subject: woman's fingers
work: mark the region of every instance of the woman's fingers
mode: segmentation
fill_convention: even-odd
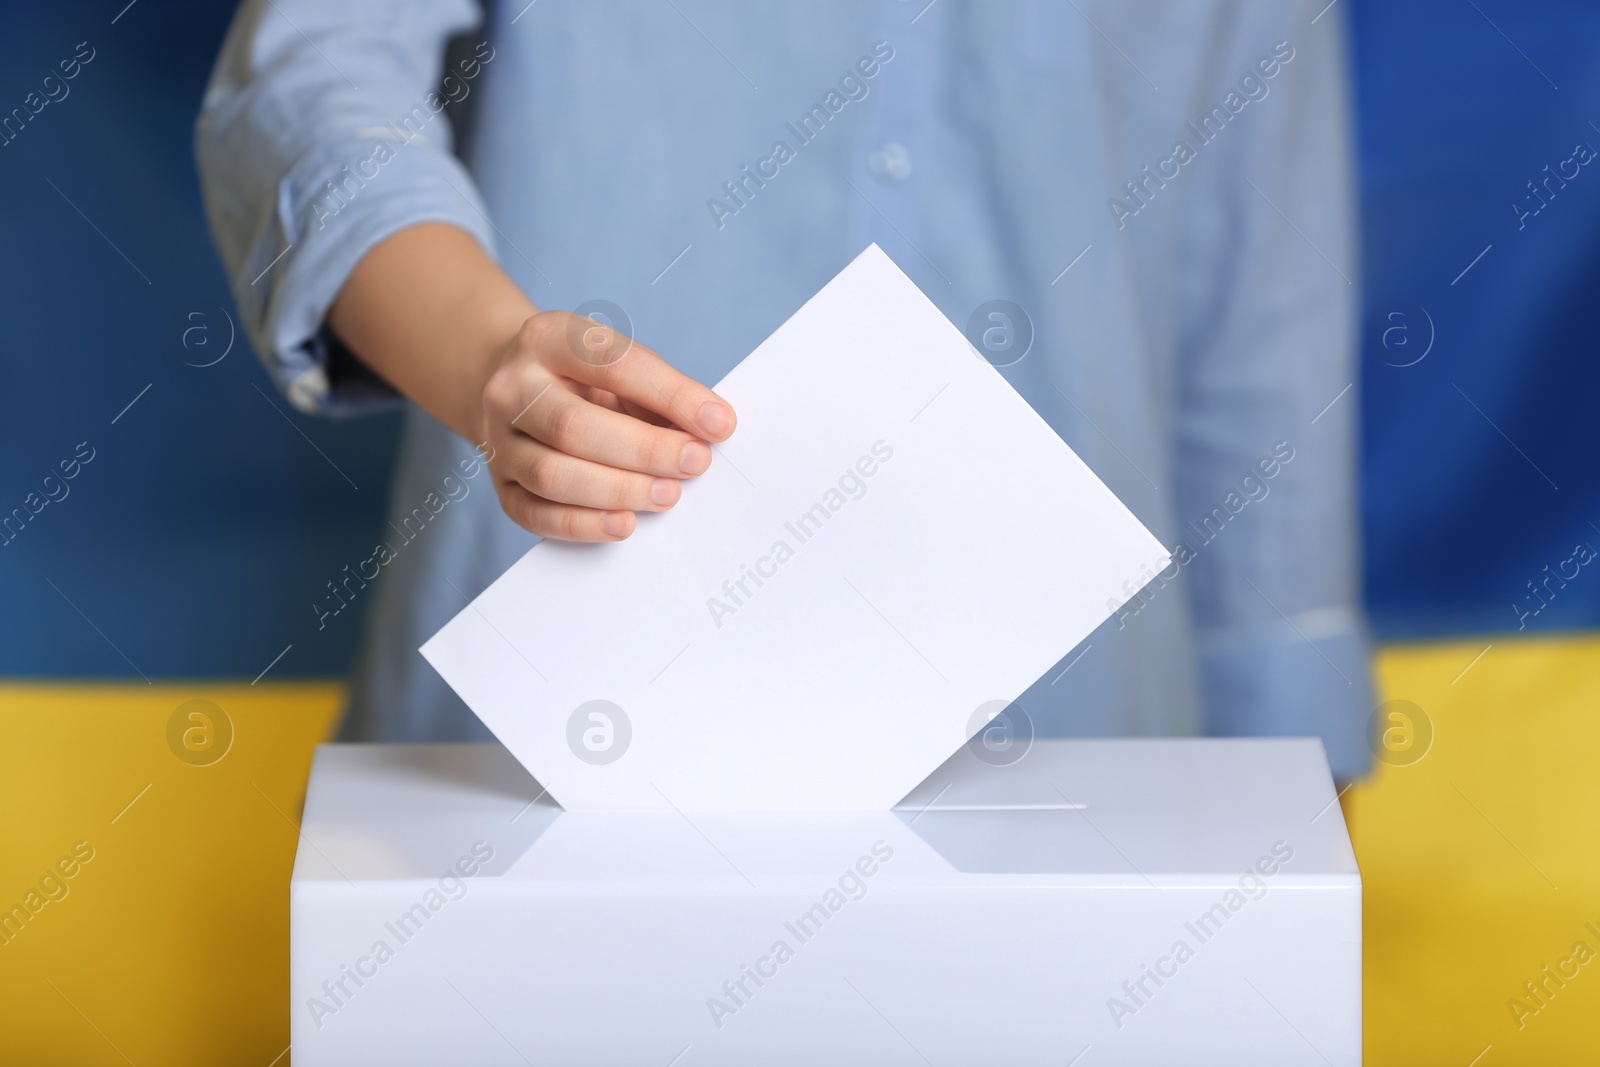
[[[532,371],[527,382],[492,400],[513,429],[560,452],[607,466],[667,478],[691,477],[702,473],[711,465],[711,451],[703,440],[675,428],[655,426],[624,413],[588,401],[567,387],[566,383],[547,378],[542,385]]]
[[[712,464],[710,441],[721,441],[734,431],[732,408],[707,388],[672,368],[647,348],[593,320],[563,312],[544,312],[527,319],[482,392],[487,435],[497,451],[491,463],[504,510],[523,527],[542,536],[581,541],[621,540],[634,532],[637,511],[660,511],[673,507],[681,497],[681,479],[703,473]]]
[[[663,511],[675,505],[681,497],[681,484],[677,479],[620,469],[573,455],[528,437],[519,435],[508,442],[499,460],[502,472],[533,495],[550,502],[610,511]]]
[[[502,507],[511,518],[530,532],[543,537],[572,541],[594,542],[617,541],[625,538],[633,532],[637,520],[631,511],[612,511],[562,504],[539,498],[517,483],[504,483],[499,487]]]
[[[547,312],[533,317],[524,328],[527,339],[545,356],[553,371],[611,393],[660,415],[686,431],[710,441],[723,441],[734,431],[736,421],[732,407],[705,386],[676,370],[649,348],[593,320],[563,312]]]

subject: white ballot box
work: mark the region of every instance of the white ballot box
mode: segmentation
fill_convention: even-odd
[[[978,735],[891,811],[721,812],[663,810],[563,812],[500,745],[323,745],[315,756],[291,888],[292,1054],[296,1067],[369,1064],[624,1065],[631,1067],[843,1065],[1095,1067],[1102,1064],[1355,1065],[1361,1056],[1361,882],[1322,749],[1316,740],[1044,740],[996,754]]]

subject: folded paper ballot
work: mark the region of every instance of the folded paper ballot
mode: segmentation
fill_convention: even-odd
[[[539,543],[422,647],[424,656],[550,794],[566,809],[883,810],[894,805],[1168,563],[1167,551],[875,244],[864,251],[715,387],[738,413],[740,427],[670,513],[640,515],[634,536],[612,544]]]

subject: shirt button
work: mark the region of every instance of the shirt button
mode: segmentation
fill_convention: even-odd
[[[868,162],[873,173],[890,182],[901,182],[907,179],[912,171],[912,164],[908,150],[898,142],[891,141],[885,143],[870,154]]]

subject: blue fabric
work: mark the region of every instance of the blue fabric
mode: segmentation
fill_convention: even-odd
[[[1360,90],[1365,269],[1362,478],[1366,543],[1366,597],[1384,639],[1409,641],[1482,634],[1485,640],[1600,627],[1600,581],[1574,558],[1600,549],[1600,484],[1594,403],[1600,380],[1593,339],[1600,326],[1600,167],[1574,159],[1599,151],[1600,68],[1591,58],[1600,33],[1600,6],[1568,0],[1532,5],[1479,0],[1478,8],[1432,3],[1358,3],[1351,10],[1357,41],[1354,76]]]
[[[1365,769],[1371,692],[1359,603],[1353,490],[1356,269],[1343,24],[1283,5],[1190,4],[1156,11],[1057,1],[753,4],[719,0],[493,7],[482,29],[467,5],[250,1],[240,11],[206,100],[198,146],[209,214],[256,347],[296,404],[337,412],[373,401],[371,377],[346,371],[320,322],[354,262],[386,234],[428,218],[473,232],[540,306],[573,308],[600,298],[625,308],[636,334],[690,374],[713,383],[867,243],[876,240],[951,319],[981,341],[989,301],[1009,301],[1027,352],[1000,356],[1007,378],[1181,560],[1018,700],[1043,734],[1320,734],[1340,776]],[[485,474],[461,476],[471,448],[413,409],[392,502],[392,557],[377,580],[346,736],[394,739],[483,737],[482,728],[416,654],[416,647],[533,543],[501,513]],[[460,167],[438,116],[414,140],[398,120],[436,105],[468,126]],[[437,98],[447,39],[465,31],[476,74],[453,64]],[[437,514],[417,510],[449,475],[462,490]],[[346,178],[383,143],[395,157]]]

